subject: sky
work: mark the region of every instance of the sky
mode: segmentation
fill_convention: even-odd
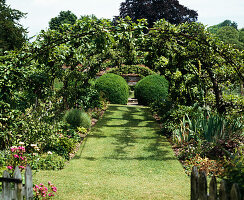
[[[119,15],[119,9],[121,2],[124,2],[126,0],[6,0],[6,3],[11,6],[11,8],[17,9],[27,14],[26,18],[21,20],[20,23],[26,28],[28,28],[28,35],[29,37],[33,36],[37,34],[42,30],[46,30],[49,22],[51,18],[58,16],[60,11],[64,11],[71,10],[78,18],[82,15],[89,15],[93,14],[99,18],[107,18],[111,19],[115,16]],[[208,26],[215,25],[222,22],[227,19],[237,22],[239,28],[244,28],[244,0],[179,0],[179,3],[185,6],[198,12],[198,21]]]

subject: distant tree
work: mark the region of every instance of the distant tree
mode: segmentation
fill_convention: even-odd
[[[224,27],[223,27],[219,29],[218,30],[216,34],[222,41],[226,43],[231,44],[236,48],[243,50],[244,48],[244,44],[240,39],[240,34],[244,34],[242,32],[244,31],[239,31],[234,28],[233,26],[226,26]]]
[[[244,45],[244,28],[243,28],[239,30],[239,41],[243,43]]]
[[[50,29],[54,30],[58,30],[62,24],[74,24],[76,22],[77,18],[77,16],[70,11],[69,10],[67,11],[61,11],[58,16],[51,19],[49,23],[49,25]]]
[[[230,20],[226,20],[216,25],[210,26],[208,29],[209,31],[219,37],[219,39],[223,41],[224,43],[231,44],[236,48],[243,50],[244,48],[244,28],[243,28],[239,30],[237,29],[238,25],[236,22]]]
[[[152,27],[154,22],[160,19],[165,19],[169,22],[173,24],[179,24],[185,22],[192,22],[197,20],[198,15],[196,11],[188,9],[188,8],[182,5],[180,5],[178,0],[125,0],[127,1],[121,3],[120,10],[120,16],[118,17],[124,18],[127,16],[131,17],[131,18],[134,22],[135,20],[144,18],[148,20],[149,26],[150,27]]]
[[[226,20],[216,25],[210,26],[208,29],[211,33],[215,33],[216,34],[218,30],[219,29],[223,27],[226,27],[227,26],[235,28],[237,30],[238,25],[237,23],[233,21],[233,22],[230,20]]]
[[[0,56],[4,51],[9,50],[17,49],[21,48],[23,44],[26,40],[26,35],[27,31],[26,30],[19,22],[21,18],[25,17],[26,14],[21,12],[21,11],[10,8],[10,6],[6,5],[6,1],[4,0],[0,0],[0,51]]]
[[[225,26],[219,29],[218,30],[216,34],[217,34],[217,35],[222,41],[230,43],[235,43],[239,41],[239,34],[238,29],[237,31],[234,27],[230,26]]]

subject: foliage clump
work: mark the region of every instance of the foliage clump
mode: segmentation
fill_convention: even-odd
[[[38,166],[37,168],[43,170],[60,170],[64,168],[65,164],[65,158],[55,153],[49,152],[40,156]]]
[[[91,127],[91,120],[88,114],[83,111],[79,109],[72,109],[68,111],[67,111],[64,117],[64,121],[65,121],[69,124],[74,127],[82,127],[87,128],[87,129]]]
[[[5,51],[13,50],[16,49],[20,49],[26,41],[26,36],[27,30],[18,22],[23,18],[25,18],[26,14],[18,10],[14,9],[13,9],[8,5],[6,4],[6,0],[1,0],[0,3],[0,31],[1,29],[0,38],[0,55],[3,55]]]
[[[148,105],[154,102],[160,102],[164,101],[168,94],[168,82],[163,76],[157,75],[151,75],[149,76],[148,76],[139,81],[135,87],[135,98],[139,99],[138,100],[138,103],[144,105]]]
[[[96,88],[99,92],[103,93],[110,103],[115,104],[127,104],[129,95],[129,87],[126,82],[121,76],[114,74],[106,74],[102,76],[96,81]]]
[[[231,155],[230,153],[228,157],[229,158],[225,157],[224,162],[225,169],[224,178],[230,186],[231,185],[235,183],[236,183],[239,185],[241,193],[244,194],[244,157],[243,155],[244,151],[244,147],[243,145],[238,148],[237,147]]]
[[[54,30],[58,30],[62,28],[59,28],[64,24],[74,24],[76,22],[77,18],[77,16],[70,11],[69,10],[67,11],[61,11],[58,16],[51,19],[49,23],[49,25],[50,29]]]

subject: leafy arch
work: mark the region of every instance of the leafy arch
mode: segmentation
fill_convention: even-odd
[[[64,95],[64,102],[67,100],[66,89],[73,87],[72,98],[78,99],[79,87],[85,87],[89,84],[89,80],[95,77],[96,73],[109,65],[114,66],[144,64],[151,69],[164,75],[170,81],[170,90],[173,100],[185,104],[189,104],[195,101],[204,101],[207,91],[213,91],[214,97],[213,101],[218,111],[224,113],[229,103],[223,97],[223,85],[227,82],[235,84],[243,80],[243,53],[229,46],[222,43],[216,38],[210,34],[202,24],[196,23],[186,23],[178,25],[172,25],[164,20],[157,21],[152,28],[147,28],[147,20],[140,20],[136,23],[127,18],[119,20],[115,26],[111,21],[105,19],[101,20],[90,17],[85,17],[71,25],[66,24],[61,27],[61,30],[54,30],[42,31],[38,36],[35,42],[27,46],[20,51],[9,55],[9,58],[3,60],[2,65],[6,66],[10,63],[18,68],[21,74],[23,70],[27,65],[32,72],[34,78],[36,70],[40,75],[43,70],[50,81],[44,86],[46,90],[51,89],[55,78],[58,78],[64,82],[64,86],[60,95]],[[24,86],[21,88],[29,88]]]
[[[123,66],[116,67],[109,70],[108,73],[113,73],[119,75],[123,75],[134,74],[138,75],[142,78],[147,77],[145,76],[156,74],[156,72],[155,72],[149,68],[145,66],[139,65],[121,65]]]

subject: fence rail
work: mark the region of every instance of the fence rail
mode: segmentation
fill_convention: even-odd
[[[22,176],[19,167],[16,167],[13,176],[13,178],[10,178],[10,175],[7,170],[3,172],[3,176],[4,177],[0,178],[0,182],[2,182],[2,193],[0,196],[1,199],[2,197],[2,200],[23,200],[23,196],[27,200],[33,199],[33,191],[32,172],[31,168],[28,164],[25,171],[25,184],[22,183]]]
[[[244,200],[241,196],[242,196],[238,186],[237,184],[233,184],[231,188],[231,190],[228,190],[226,182],[223,179],[220,184],[219,190],[218,192],[216,178],[213,176],[211,179],[209,186],[209,192],[208,194],[207,180],[206,173],[203,171],[198,172],[198,170],[196,166],[194,166],[192,170],[191,177],[191,200]]]

